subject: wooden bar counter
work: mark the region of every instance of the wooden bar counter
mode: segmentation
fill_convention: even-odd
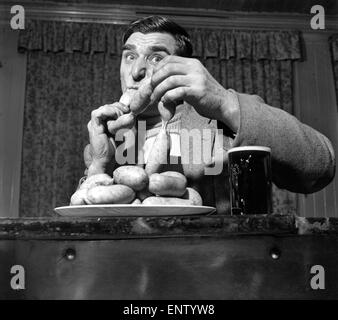
[[[338,219],[331,218],[315,219],[303,218],[286,215],[252,216],[228,216],[213,215],[207,216],[161,217],[69,218],[50,218],[0,219],[0,299],[225,299],[338,299]],[[25,290],[14,290],[11,286],[11,268],[15,265],[21,265],[25,271]],[[324,274],[324,288],[313,287],[317,266],[321,267]]]

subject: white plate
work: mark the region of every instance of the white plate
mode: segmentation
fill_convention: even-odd
[[[109,204],[105,205],[93,205],[71,206],[58,207],[54,209],[59,215],[67,217],[108,217],[112,216],[116,217],[137,216],[173,216],[196,215],[210,214],[216,211],[215,207],[203,206],[165,205],[160,206],[152,205],[154,206],[122,204]]]

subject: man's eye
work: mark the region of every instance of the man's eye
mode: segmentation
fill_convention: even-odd
[[[153,55],[149,57],[149,60],[151,64],[157,64],[164,58],[161,55],[157,54],[155,55]]]
[[[125,60],[129,61],[133,61],[135,59],[135,55],[131,53],[126,53],[124,57],[125,59]]]

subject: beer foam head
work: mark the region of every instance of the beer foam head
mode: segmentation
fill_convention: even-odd
[[[235,147],[228,150],[228,153],[244,151],[264,151],[270,153],[271,153],[271,148],[263,146],[244,146],[240,147]]]

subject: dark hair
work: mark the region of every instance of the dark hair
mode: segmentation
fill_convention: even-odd
[[[173,36],[176,42],[177,49],[176,52],[177,55],[185,57],[191,57],[192,53],[192,47],[189,35],[184,28],[180,26],[171,20],[167,18],[159,16],[150,16],[145,18],[140,19],[133,22],[129,25],[123,36],[123,43],[125,43],[131,35],[136,32],[140,32],[144,34],[150,33],[154,32],[167,33]]]

